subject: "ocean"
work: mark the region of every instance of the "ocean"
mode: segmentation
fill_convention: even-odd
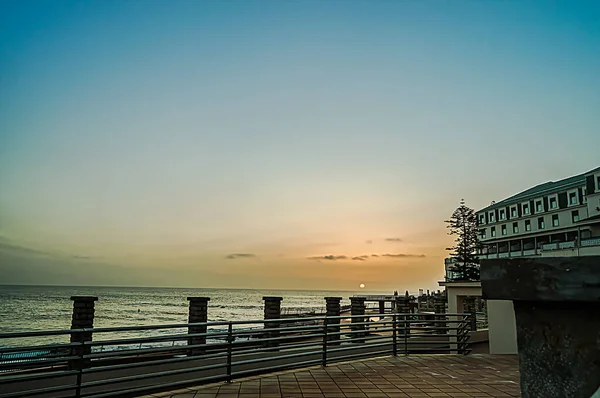
[[[98,296],[95,308],[94,327],[110,327],[186,323],[188,311],[187,296],[203,296],[210,297],[208,312],[209,321],[238,321],[263,319],[263,296],[283,296],[282,311],[304,312],[325,310],[325,296],[338,296],[343,298],[342,305],[350,304],[349,297],[355,294],[382,294],[382,292],[348,291],[306,291],[214,289],[162,288],[138,287],[78,287],[56,286],[22,286],[0,285],[0,333],[45,330],[65,330],[70,328],[72,309],[71,295]],[[36,338],[36,343],[66,342],[67,336],[60,338]],[[32,344],[26,340],[0,341],[0,347],[15,344]],[[136,332],[135,336],[129,333],[119,333],[119,337],[139,337],[152,334]]]

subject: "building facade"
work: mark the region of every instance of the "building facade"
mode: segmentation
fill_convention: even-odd
[[[445,280],[448,281],[452,281],[458,279],[459,275],[459,274],[453,271],[453,269],[458,260],[454,257],[447,257],[449,258],[445,258],[444,262],[445,268]]]
[[[477,211],[479,234],[482,247],[478,254],[481,259],[532,256],[579,256],[600,254],[600,167],[588,172],[558,181],[541,184]]]

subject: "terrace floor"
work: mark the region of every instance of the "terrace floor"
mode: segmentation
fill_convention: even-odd
[[[144,396],[146,398],[166,397],[174,398],[333,398],[443,397],[520,397],[518,356],[498,356],[473,354],[468,356],[450,355],[417,355],[389,357],[342,363],[325,367],[313,367],[237,380],[230,384],[221,383]]]

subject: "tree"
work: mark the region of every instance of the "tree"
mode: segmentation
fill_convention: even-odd
[[[456,263],[451,267],[451,271],[457,274],[456,280],[479,280],[479,260],[476,254],[477,250],[480,246],[477,222],[477,218],[474,210],[466,206],[464,199],[461,199],[460,205],[453,213],[450,220],[446,220],[447,226],[450,230],[449,235],[456,235],[454,246],[446,249],[451,252],[450,255],[456,259]]]

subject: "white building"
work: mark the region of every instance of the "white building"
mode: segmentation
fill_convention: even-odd
[[[588,172],[558,181],[541,184],[482,209],[477,212],[480,237],[483,247],[479,254],[481,259],[530,256],[578,256],[600,254],[600,167]]]
[[[580,256],[600,254],[600,167],[585,173],[555,182],[548,182],[534,187],[485,208],[477,212],[480,237],[483,247],[479,254],[481,259],[532,256]],[[493,354],[517,354],[517,349],[515,316],[512,301],[500,300],[487,300],[489,352]],[[453,257],[445,260],[446,281],[438,283],[446,288],[449,312],[464,312],[463,305],[464,298],[470,296],[481,297],[481,282],[457,282],[452,267],[457,261]]]
[[[445,280],[448,281],[456,280],[459,276],[460,275],[452,270],[457,262],[457,258],[455,257],[449,257],[444,259],[445,271]]]

